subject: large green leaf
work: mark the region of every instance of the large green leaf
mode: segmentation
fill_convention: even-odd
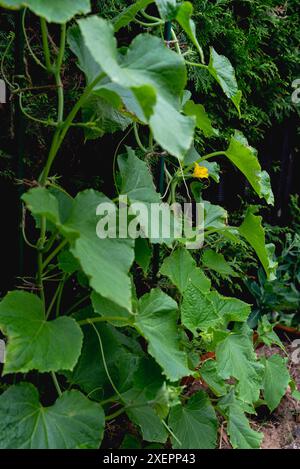
[[[226,325],[231,321],[244,322],[250,314],[250,305],[236,298],[225,297],[219,294],[217,291],[205,292],[195,284],[193,278],[188,284],[184,292],[181,310],[181,318],[184,325],[196,335],[197,330],[206,331],[217,326]]]
[[[184,113],[189,116],[195,116],[196,120],[196,127],[202,131],[206,137],[216,136],[220,133],[212,126],[212,122],[207,114],[203,105],[194,103],[195,102],[189,99],[184,106]]]
[[[112,20],[113,22],[115,32],[119,31],[119,29],[120,29],[127,26],[135,17],[139,11],[145,8],[155,0],[138,0],[125,9]]]
[[[273,205],[274,201],[274,197],[272,192],[269,175],[266,171],[262,171],[257,156],[257,151],[249,145],[247,140],[242,133],[236,130],[234,134],[231,138],[229,146],[225,153],[229,159],[245,176],[255,191],[261,198],[265,198],[267,203]]]
[[[110,102],[106,93],[106,97],[98,96],[97,93],[92,93],[88,100],[83,104],[82,111],[83,122],[85,122],[84,133],[86,139],[96,139],[101,137],[107,133],[113,133],[119,131],[123,131],[130,125],[132,121],[122,110],[123,105],[121,99],[116,106],[114,98],[112,102]]]
[[[65,249],[59,253],[58,258],[58,265],[61,270],[66,273],[71,274],[75,273],[76,271],[80,270],[80,265],[79,263],[74,257],[68,249]]]
[[[290,376],[287,367],[287,360],[283,358],[278,354],[274,354],[269,358],[263,360],[265,367],[264,379],[263,383],[264,387],[264,398],[271,412],[278,406],[282,398],[285,394],[290,380]]]
[[[104,413],[100,405],[91,401],[78,391],[74,390],[64,392],[51,407],[43,407],[39,401],[38,391],[32,384],[22,383],[11,387],[0,396],[0,449],[78,449],[83,448],[97,449],[102,441],[104,426]]]
[[[148,241],[146,239],[142,238],[137,238],[135,242],[135,261],[142,269],[145,274],[147,274],[151,262],[152,254],[153,253]]]
[[[84,103],[82,109],[82,119],[85,124],[84,131],[86,139],[95,139],[100,137],[107,133],[112,133],[118,130],[125,130],[132,120],[124,111],[124,106],[122,100],[113,90],[102,88],[98,89],[96,88]],[[85,45],[78,25],[69,28],[67,37],[70,48],[77,57],[78,61],[77,65],[86,75],[88,85],[103,71],[99,65],[94,59],[89,50]],[[103,78],[103,82],[109,82],[109,80]]]
[[[275,247],[273,244],[265,244],[265,233],[262,224],[262,217],[258,216],[253,213],[253,209],[251,207],[247,210],[245,218],[242,224],[239,228],[240,233],[247,241],[252,247],[255,251],[259,259],[263,266],[269,280],[271,281],[276,279],[277,262],[274,261],[273,258]]]
[[[203,55],[202,50],[196,36],[196,29],[194,21],[191,19],[193,12],[193,7],[192,3],[188,2],[183,2],[178,8],[176,15],[176,19],[187,35],[196,48],[201,57]]]
[[[252,449],[259,448],[263,438],[263,434],[253,430],[250,426],[247,418],[245,415],[243,407],[243,403],[237,400],[232,391],[230,393],[219,401],[218,406],[225,415],[227,419],[227,432],[230,438],[231,443],[234,449],[236,448],[241,449]]]
[[[221,206],[212,204],[208,201],[203,201],[204,205],[204,223],[205,229],[215,229],[217,230],[225,228],[227,224],[227,217],[228,219],[227,211],[222,207]]]
[[[212,327],[221,322],[221,319],[214,304],[210,299],[208,293],[202,293],[201,289],[194,284],[193,280],[188,282],[189,283],[184,292],[181,310],[181,318],[183,325],[196,335],[198,330],[204,331]]]
[[[170,297],[158,289],[154,289],[149,293],[144,295],[139,302],[139,311],[136,317],[136,326],[140,332],[148,340],[148,351],[162,368],[164,373],[171,381],[175,381],[192,373],[187,366],[187,358],[185,353],[180,350],[180,344],[177,324],[178,314],[178,307],[176,302]]]
[[[159,403],[159,398],[160,392],[164,385],[164,380],[162,376],[160,367],[150,358],[148,357],[141,360],[138,368],[135,372],[133,378],[133,387],[121,395],[127,407],[126,413],[133,422],[140,427],[142,433],[143,439],[147,441],[165,443],[167,439],[168,434],[155,408]]]
[[[247,418],[241,409],[237,406],[232,406],[228,411],[228,418],[227,431],[233,448],[244,449],[257,449],[259,448],[263,438],[263,434],[252,429]]]
[[[166,20],[170,20],[174,19],[177,13],[178,9],[177,0],[155,0],[155,2],[159,11],[161,17]]]
[[[8,336],[8,340],[6,360],[4,367],[4,374],[16,372],[27,372],[34,369],[44,372],[64,370],[72,370],[76,363],[80,354],[82,343],[82,333],[75,320],[69,317],[61,317],[51,321],[46,321],[42,303],[39,297],[30,293],[22,291],[15,291],[7,294],[0,304],[0,327],[4,334]]]
[[[200,369],[200,373],[202,378],[214,393],[217,396],[221,396],[227,393],[228,386],[226,382],[220,376],[218,372],[217,365],[216,361],[212,359],[207,359],[202,365]]]
[[[13,9],[17,9],[27,7],[37,15],[45,18],[48,22],[61,23],[65,23],[78,14],[85,14],[89,13],[91,9],[90,0],[46,0],[0,0],[0,6]]]
[[[223,255],[223,254],[215,252],[215,251],[211,249],[208,249],[204,251],[202,258],[202,262],[207,268],[215,271],[221,275],[224,276],[228,276],[237,277],[238,275],[231,266],[225,259]]]
[[[210,59],[208,69],[211,74],[219,84],[227,97],[231,99],[240,114],[240,104],[242,93],[238,88],[237,84],[234,70],[230,62],[226,56],[220,55],[211,46],[210,51]]]
[[[160,270],[161,274],[166,275],[178,289],[183,294],[191,279],[192,279],[196,286],[203,292],[208,292],[210,289],[210,281],[200,269],[196,267],[196,262],[188,251],[184,248],[180,247],[164,260]]]
[[[175,449],[211,449],[215,448],[217,437],[217,419],[213,408],[207,395],[203,391],[199,391],[191,397],[185,405],[178,405],[171,409],[169,420],[169,425],[175,435],[177,439],[172,437],[172,447]]]
[[[74,242],[71,248],[72,253],[78,259],[85,274],[89,277],[89,281],[92,288],[101,295],[130,310],[131,308],[131,283],[128,273],[134,257],[134,248],[132,240],[126,239],[114,238],[99,239],[96,234],[95,227],[97,224],[96,207],[101,203],[106,202],[111,203],[111,201],[99,193],[93,190],[87,190],[77,195],[74,201],[74,205],[72,213],[64,229],[75,231],[76,230],[79,236]]]
[[[256,355],[253,348],[252,336],[252,332],[246,331],[242,332],[231,332],[223,341],[219,342],[216,348],[216,357],[219,374],[225,379],[234,378],[238,380],[237,386],[236,386],[239,398],[244,401],[250,403],[257,401],[259,397],[260,390],[262,386],[262,381],[264,366],[258,362]]]
[[[193,132],[195,124],[194,118],[184,116],[180,114],[180,97],[186,82],[186,73],[184,60],[173,51],[165,47],[163,43],[159,38],[149,35],[140,35],[135,38],[128,49],[127,54],[122,57],[118,55],[115,39],[113,33],[113,25],[96,16],[78,21],[85,44],[91,55],[97,63],[115,85],[114,91],[123,97],[123,90],[131,90],[144,114],[144,121],[149,124],[155,139],[169,153],[182,159],[192,143]],[[136,103],[134,108],[128,110],[136,113]],[[152,93],[157,101],[153,102]],[[124,102],[128,106],[128,100]],[[156,60],[159,55],[160,61]]]
[[[259,341],[265,344],[269,347],[270,347],[275,344],[279,347],[284,351],[285,351],[284,345],[282,343],[278,335],[273,331],[275,324],[271,324],[265,315],[264,314],[258,322],[257,332],[259,337]]]
[[[108,324],[95,324],[98,334],[90,324],[83,326],[84,337],[81,355],[72,373],[69,372],[65,374],[71,384],[79,386],[85,393],[90,394],[91,398],[101,400],[112,395],[113,391],[105,369],[99,341],[99,335],[102,345],[106,364],[113,382],[120,392],[125,392],[132,384],[133,375],[138,366],[142,352],[135,341],[129,339],[123,334]],[[91,316],[89,312],[84,312],[83,319],[87,314]]]
[[[156,191],[152,176],[149,168],[145,162],[139,159],[131,148],[127,147],[127,155],[121,155],[118,159],[118,161],[122,178],[121,193],[127,195],[130,201],[131,202],[160,203],[161,199],[160,195]]]
[[[101,203],[113,203],[102,194],[93,190],[87,190],[78,194],[73,201],[72,208],[65,222],[61,220],[57,199],[45,188],[35,188],[23,195],[23,199],[31,212],[35,215],[44,216],[54,224],[62,235],[70,242],[70,251],[79,262],[84,272],[88,277],[90,285],[97,293],[131,311],[131,284],[128,272],[133,261],[134,255],[133,241],[128,239],[112,238],[99,239],[96,233],[98,218],[96,214],[97,206]]]
[[[204,204],[204,226],[206,230],[214,232],[215,231],[224,237],[228,238],[231,242],[235,243],[239,243],[240,241],[238,229],[234,227],[228,225],[228,215],[226,210],[222,206],[212,204],[208,201],[201,200],[201,194],[197,194],[199,188],[195,187],[194,194],[196,201],[203,202]],[[191,185],[193,191],[193,184],[200,184],[196,182]]]
[[[78,60],[77,64],[83,73],[84,71],[88,85],[103,71],[99,64],[95,61],[92,55],[89,50],[86,46],[83,40],[79,27],[76,25],[68,28],[67,37],[68,43],[72,51],[76,56]]]
[[[208,294],[210,300],[213,302],[218,313],[226,324],[233,321],[236,322],[245,322],[249,316],[251,311],[250,305],[236,298],[221,296],[217,291],[213,291]]]

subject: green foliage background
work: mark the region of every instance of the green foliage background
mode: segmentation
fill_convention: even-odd
[[[263,139],[266,131],[275,123],[279,123],[294,114],[299,113],[299,109],[291,102],[292,82],[298,77],[300,68],[300,55],[299,51],[300,33],[299,2],[295,0],[286,1],[276,0],[193,0],[194,14],[193,18],[197,28],[197,38],[203,47],[212,45],[218,52],[228,57],[235,69],[238,84],[243,93],[241,127],[246,133],[251,144],[256,145]],[[189,72],[189,78],[193,83],[195,92],[219,128],[223,129],[226,133],[237,125],[237,117],[231,105],[208,74],[200,69],[192,68]],[[101,0],[94,3],[103,10],[103,15],[112,18],[125,7],[131,4],[130,0]],[[206,99],[208,95],[217,95],[217,100]],[[178,38],[186,44],[184,32]]]

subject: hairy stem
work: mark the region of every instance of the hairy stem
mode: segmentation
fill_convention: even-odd
[[[64,24],[61,28],[60,46],[55,69],[55,80],[58,87],[58,119],[57,117],[58,123],[59,123],[63,121],[64,108],[64,97],[63,84],[61,78],[61,69],[64,56],[66,39],[66,25]]]

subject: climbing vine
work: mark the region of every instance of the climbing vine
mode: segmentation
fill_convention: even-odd
[[[269,280],[275,279],[276,264],[272,257],[274,246],[266,243],[262,220],[254,207],[248,208],[241,226],[229,226],[225,209],[204,199],[203,192],[210,180],[219,181],[219,159],[226,158],[242,173],[260,199],[273,205],[273,196],[268,175],[261,167],[255,150],[239,130],[234,131],[227,143],[208,154],[199,155],[193,144],[195,132],[200,132],[204,138],[217,140],[219,133],[202,104],[194,101],[188,86],[187,69],[201,69],[215,80],[239,117],[242,97],[231,62],[213,48],[202,50],[192,17],[194,8],[190,2],[138,0],[109,21],[101,17],[101,9],[90,15],[90,0],[43,1],[39,0],[0,0],[3,8],[24,8],[23,24],[28,54],[45,75],[51,78],[57,93],[56,115],[41,119],[27,112],[23,104],[24,90],[16,81],[6,80],[13,95],[17,95],[25,117],[51,129],[52,139],[45,162],[31,188],[22,195],[25,218],[31,214],[36,226],[36,240],[29,240],[23,225],[25,240],[35,253],[37,268],[35,282],[31,289],[10,291],[0,302],[0,327],[7,340],[7,353],[2,376],[15,376],[15,382],[0,395],[0,448],[98,448],[105,435],[105,423],[126,415],[136,428],[141,441],[169,444],[174,448],[212,448],[216,446],[219,422],[224,421],[233,448],[259,448],[263,436],[248,423],[247,415],[254,414],[259,405],[266,404],[271,411],[277,407],[289,384],[297,395],[283,358],[278,353],[266,358],[257,356],[256,347],[260,341],[284,347],[266,319],[260,324],[256,343],[247,322],[252,307],[238,298],[222,296],[212,285],[207,271],[212,270],[233,278],[236,274],[234,266],[213,248],[218,239],[225,239],[235,244],[246,242],[255,250]],[[112,203],[120,217],[120,202],[125,196],[128,210],[136,203],[153,204],[164,202],[164,209],[171,214],[170,204],[184,200],[202,205],[204,212],[204,243],[201,248],[188,249],[190,239],[159,236],[98,238],[96,228],[100,218],[96,208],[102,203]],[[72,196],[60,184],[54,168],[57,160],[64,158],[64,140],[73,127],[87,139],[101,139],[105,133],[124,132],[114,156],[103,152],[102,158],[113,159],[114,199],[91,188]],[[65,91],[61,76],[66,53],[74,56],[85,79],[85,88],[69,110],[65,105]],[[36,373],[51,378],[56,395],[51,405],[44,406],[42,389],[37,388]],[[144,29],[128,46],[117,47],[116,33],[133,23]],[[26,14],[39,16],[40,36],[34,46],[26,30]],[[70,282],[80,285],[82,294],[66,310],[64,297]],[[195,52],[193,61],[188,60],[175,33],[181,27]],[[49,39],[54,22],[60,29],[60,39],[54,48]],[[152,170],[155,166],[160,168],[160,187],[155,187]],[[136,148],[124,145],[129,134],[135,138]],[[201,383],[201,391],[189,392],[190,383]],[[147,222],[141,213],[138,222],[143,231]],[[152,268],[155,258],[159,265],[154,275]],[[140,292],[141,275],[146,288]]]

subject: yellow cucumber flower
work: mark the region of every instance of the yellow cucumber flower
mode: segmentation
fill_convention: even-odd
[[[202,166],[198,165],[200,164],[195,163],[194,171],[193,173],[193,177],[201,179],[210,177],[209,176],[208,170],[206,167]]]

